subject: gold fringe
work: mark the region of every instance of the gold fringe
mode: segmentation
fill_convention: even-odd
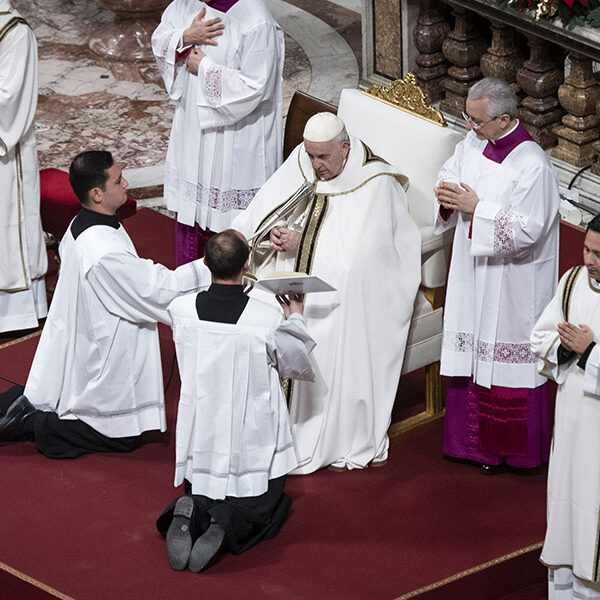
[[[0,562],[0,569],[32,585],[37,588],[42,590],[61,600],[75,600],[75,599],[62,593],[39,581],[9,566],[4,563]]]
[[[421,594],[444,586],[448,584],[496,565],[534,550],[542,548],[544,542],[537,543],[483,563],[474,567],[458,573],[429,585],[402,595],[395,600],[408,600]]]
[[[42,331],[39,330],[32,333],[11,341],[1,344],[0,345],[0,350],[25,341],[27,340],[41,335]]]

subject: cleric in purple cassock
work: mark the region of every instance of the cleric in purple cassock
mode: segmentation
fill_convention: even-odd
[[[448,378],[443,451],[446,455],[482,463],[482,473],[497,473],[503,464],[521,468],[534,468],[548,460],[551,433],[549,425],[546,379],[538,374],[529,339],[533,327],[555,290],[558,272],[558,253],[559,197],[556,177],[543,151],[515,117],[517,102],[513,89],[503,81],[487,77],[470,87],[464,116],[470,131],[441,170],[435,191],[439,206],[435,227],[438,233],[455,228],[445,308],[441,371]]]

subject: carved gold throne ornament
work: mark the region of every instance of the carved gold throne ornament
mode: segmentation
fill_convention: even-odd
[[[416,76],[412,73],[408,73],[405,78],[396,80],[388,87],[377,85],[373,85],[362,93],[375,98],[410,114],[417,116],[442,127],[446,127],[447,124],[443,115],[440,111],[427,104],[424,93],[417,83]]]

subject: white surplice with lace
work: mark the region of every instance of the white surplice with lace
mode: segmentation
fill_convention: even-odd
[[[203,228],[219,231],[228,228],[233,218],[248,206],[257,191],[282,162],[282,76],[284,56],[284,40],[282,31],[261,0],[240,0],[225,14],[198,0],[174,0],[167,8],[152,38],[153,50],[168,93],[176,106],[166,161],[164,194],[168,208],[177,212],[178,221],[187,225],[197,223]],[[206,10],[205,19],[221,18],[225,27],[223,36],[215,38],[218,46],[201,46],[206,55],[201,62],[196,76],[186,70],[186,60],[176,60],[183,32],[204,6]]]
[[[546,381],[537,371],[535,358],[530,350],[529,337],[536,320],[553,295],[556,286],[558,267],[558,247],[559,199],[556,177],[542,149],[533,141],[525,141],[512,150],[502,163],[495,162],[482,155],[488,140],[480,140],[470,131],[440,171],[438,181],[465,183],[474,189],[480,200],[473,215],[470,238],[471,215],[455,211],[446,222],[438,213],[436,224],[436,234],[455,227],[451,264],[449,273],[444,315],[444,334],[441,362],[442,375],[472,377],[476,384],[489,388],[494,385],[516,388],[535,388]]]

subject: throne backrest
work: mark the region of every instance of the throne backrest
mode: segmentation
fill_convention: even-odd
[[[447,159],[451,156],[457,143],[462,139],[462,135],[449,127],[436,124],[414,114],[411,114],[355,89],[344,89],[341,94],[338,111],[338,115],[345,121],[348,132],[360,138],[378,155],[386,160],[409,178],[409,187],[407,193],[409,211],[419,227],[430,231],[433,226],[437,207],[433,191],[439,170]]]

